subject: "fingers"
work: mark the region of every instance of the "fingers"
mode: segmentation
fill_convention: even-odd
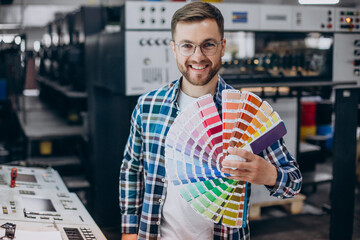
[[[248,160],[252,160],[255,155],[256,157],[256,155],[244,149],[238,148],[234,148],[230,147],[229,149],[228,147],[228,153],[230,154],[237,155]]]
[[[222,163],[223,169],[229,169],[227,168],[236,169],[250,169],[249,163],[247,162],[240,161],[236,160],[224,160]]]

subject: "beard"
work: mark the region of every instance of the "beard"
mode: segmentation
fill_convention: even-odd
[[[200,61],[199,63],[195,62],[187,62],[183,65],[181,65],[178,61],[177,64],[178,68],[181,73],[186,80],[190,83],[195,86],[204,86],[208,84],[214,77],[217,74],[221,67],[221,58],[220,58],[216,65],[212,66],[212,63],[209,61]],[[205,73],[201,73],[197,74],[189,72],[188,68],[192,68],[189,66],[193,64],[192,63],[196,64],[207,65],[207,68],[209,68],[208,72],[205,76]]]

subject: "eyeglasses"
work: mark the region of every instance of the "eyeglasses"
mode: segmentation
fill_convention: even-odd
[[[222,42],[222,39],[220,42],[210,41],[206,41],[200,44],[188,43],[175,43],[175,41],[173,41],[176,46],[178,47],[180,54],[186,57],[193,55],[195,52],[197,47],[199,46],[201,50],[202,53],[206,56],[211,56],[215,54],[216,54],[218,47]]]

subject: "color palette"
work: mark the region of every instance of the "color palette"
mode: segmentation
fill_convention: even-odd
[[[166,171],[169,180],[176,185],[183,185],[180,191],[181,196],[188,202],[196,212],[216,222],[220,221],[225,225],[233,227],[247,226],[247,197],[246,192],[247,186],[246,182],[236,181],[228,179],[229,175],[221,172],[222,160],[228,155],[227,150],[229,146],[244,148],[257,154],[278,140],[286,134],[285,124],[267,102],[250,92],[231,89],[222,91],[222,121],[211,95],[205,95],[190,105],[178,115],[168,132],[165,144]]]

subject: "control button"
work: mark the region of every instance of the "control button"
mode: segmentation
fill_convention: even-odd
[[[354,69],[354,76],[360,76],[360,69]]]
[[[145,11],[145,7],[144,6],[140,8],[140,11],[143,12]]]
[[[331,16],[330,18],[329,16],[328,21],[331,22],[332,20]]]
[[[331,15],[332,13],[332,11],[330,9],[328,12],[328,15]]]
[[[360,47],[360,40],[355,40],[354,42],[354,46],[359,47]]]
[[[141,18],[140,21],[141,24],[144,24],[145,23],[145,19]]]
[[[156,39],[155,41],[156,45],[160,46],[162,41],[160,40],[162,39]]]
[[[153,24],[157,21],[153,18],[151,20],[152,25]]]
[[[328,24],[328,26],[327,26],[329,29],[332,28],[332,24]]]
[[[162,24],[165,24],[166,23],[166,19],[162,18],[161,21]]]
[[[325,24],[321,24],[321,28],[325,28]]]
[[[146,44],[146,40],[145,39],[141,39],[139,42],[139,43],[141,46],[145,46]]]
[[[340,14],[343,15],[345,14],[344,11],[341,11]]]
[[[155,40],[153,39],[148,39],[147,42],[148,45],[151,46],[155,44]]]
[[[143,61],[144,65],[147,66],[151,64],[151,60],[149,58],[145,58]]]
[[[151,9],[151,12],[155,12],[156,8],[155,10],[155,7],[151,7],[150,11]]]
[[[166,8],[165,7],[161,7],[161,12],[165,12]]]
[[[169,45],[171,41],[170,39],[164,39],[163,42],[164,45]]]
[[[360,56],[360,49],[356,49],[355,51],[354,49],[354,56]]]
[[[342,16],[340,19],[340,22],[343,22],[344,20],[344,18]]]

